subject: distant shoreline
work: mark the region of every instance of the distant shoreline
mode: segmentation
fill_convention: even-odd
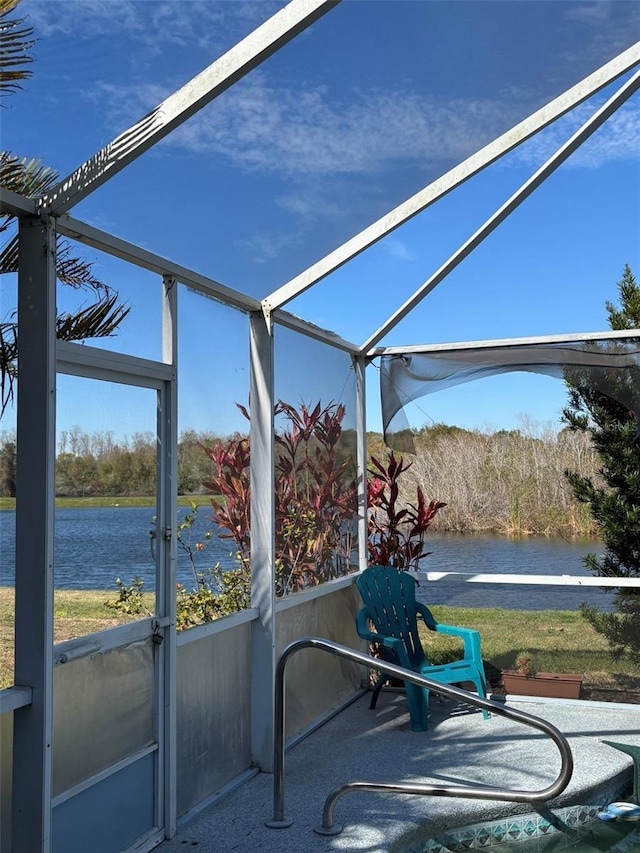
[[[156,507],[156,499],[151,496],[103,496],[99,497],[56,497],[55,502],[56,508],[75,508],[80,509],[89,508]],[[216,495],[200,495],[184,495],[178,496],[178,506],[190,506],[193,501],[199,506],[209,506],[212,497]],[[16,498],[0,497],[0,510],[15,510]]]
[[[486,535],[515,540],[535,538],[546,539],[562,539],[569,542],[599,542],[599,536],[585,535],[577,532],[573,535],[568,535],[560,529],[555,529],[549,525],[544,533],[524,531],[506,531],[502,529],[471,529],[465,530],[451,529],[435,524],[431,529],[432,534],[471,537],[471,538]],[[91,496],[87,497],[55,497],[55,509],[84,509],[105,508],[109,509],[140,508],[155,509],[156,504],[154,496]],[[191,507],[193,502],[198,507],[211,508],[211,500],[221,500],[220,495],[204,494],[180,495],[177,500],[178,507]],[[15,511],[16,498],[0,497],[0,515],[3,510]]]

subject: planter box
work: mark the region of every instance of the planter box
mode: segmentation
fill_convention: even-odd
[[[582,676],[578,675],[539,672],[533,677],[527,677],[520,673],[505,671],[502,676],[506,694],[512,694],[532,696],[542,696],[552,698],[579,699],[582,680]]]

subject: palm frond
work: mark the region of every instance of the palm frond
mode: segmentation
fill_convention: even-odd
[[[10,13],[18,6],[21,0],[0,0],[0,20],[4,18],[6,14]]]
[[[118,301],[118,293],[94,275],[91,263],[75,256],[70,242],[58,239],[56,249],[56,275],[59,281],[74,288],[88,289],[93,295],[93,301],[73,314],[69,313],[59,316],[56,321],[56,331],[58,339],[77,341],[113,335],[131,308]],[[0,0],[0,95],[13,94],[32,73],[26,66],[35,60],[30,51],[35,44],[32,27],[25,25],[25,18],[8,18],[22,0]],[[27,198],[38,198],[55,185],[59,177],[57,172],[36,159],[23,157],[7,151],[0,151],[0,186]],[[15,381],[17,376],[18,330],[16,312],[12,311],[8,318],[0,323],[0,417],[13,397]],[[0,252],[0,273],[17,273],[19,260],[18,234],[13,234]],[[15,217],[3,214],[0,218],[0,232],[7,230],[14,222]]]
[[[12,273],[16,273],[18,269],[18,236],[16,232],[10,239],[0,252],[0,274]]]
[[[25,197],[34,199],[42,195],[57,183],[59,176],[57,171],[45,165],[40,160],[33,158],[21,157],[11,152],[4,150],[0,152],[0,186]]]
[[[130,311],[130,306],[118,303],[118,293],[113,293],[79,310],[75,313],[62,315],[57,318],[57,335],[58,339],[69,341],[76,341],[109,336],[114,334],[118,326]]]
[[[91,262],[83,260],[72,253],[72,245],[67,240],[59,238],[57,242],[56,261],[56,274],[59,281],[76,289],[85,289],[100,292],[107,294],[112,292],[112,288],[94,275]],[[0,274],[17,273],[19,258],[19,242],[18,235],[14,234],[0,251]]]
[[[13,398],[15,381],[17,370],[16,366],[17,350],[17,326],[15,322],[2,322],[0,326],[0,418],[4,413],[7,405]]]
[[[39,159],[20,157],[10,151],[0,151],[0,186],[28,198],[37,198],[56,184],[59,176],[57,171],[45,165]],[[57,246],[56,272],[59,280],[75,288],[85,287],[90,289],[108,291],[109,287],[93,275],[91,263],[74,256],[68,241],[59,240]],[[0,273],[17,272],[18,266],[18,238],[14,235],[0,253]],[[13,221],[14,217],[6,215],[0,217],[0,232],[5,231]]]
[[[113,335],[122,321],[130,311],[130,306],[118,302],[118,294],[114,292],[107,296],[101,295],[97,301],[80,309],[74,314],[63,314],[56,319],[56,332],[58,340],[79,341]],[[14,395],[14,386],[17,375],[17,360],[19,351],[18,336],[18,327],[14,311],[9,319],[0,324],[0,418]]]
[[[57,245],[56,266],[57,278],[63,283],[77,289],[81,288],[110,293],[112,289],[93,274],[92,263],[72,255],[72,244],[65,240],[59,240]]]
[[[28,65],[33,62],[34,58],[30,51],[35,44],[32,26],[23,26],[25,18],[15,18],[11,19],[6,17],[17,7],[20,0],[0,0],[0,95],[12,94],[21,88],[20,83],[31,77],[33,72],[24,66]]]

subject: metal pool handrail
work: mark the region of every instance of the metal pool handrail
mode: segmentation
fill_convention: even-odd
[[[275,697],[273,819],[264,823],[271,828],[287,828],[294,822],[284,816],[284,774],[285,752],[284,711],[284,680],[286,664],[292,655],[305,648],[316,648],[424,687],[441,695],[461,700],[465,704],[484,709],[540,730],[554,741],[561,755],[561,768],[557,779],[550,785],[538,791],[511,790],[490,786],[443,785],[354,781],[344,784],[329,794],[325,801],[321,826],[315,829],[318,834],[335,835],[342,831],[342,826],[333,822],[334,812],[339,799],[351,791],[367,791],[383,793],[404,793],[418,795],[445,796],[531,803],[553,799],[567,787],[573,773],[573,757],[567,740],[556,727],[542,719],[494,701],[482,698],[465,690],[448,685],[326,639],[305,636],[289,644],[282,652],[276,670]]]

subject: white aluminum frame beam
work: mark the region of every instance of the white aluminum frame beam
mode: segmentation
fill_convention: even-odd
[[[40,199],[41,208],[57,215],[66,212],[145,152],[269,57],[333,8],[340,0],[293,0],[186,84],[61,181]]]
[[[164,383],[160,395],[157,431],[159,442],[158,453],[157,530],[165,533],[156,540],[159,566],[156,608],[158,615],[165,624],[158,671],[160,698],[160,714],[158,736],[159,746],[159,775],[158,806],[162,812],[161,825],[167,838],[175,836],[177,820],[177,683],[176,602],[178,495],[178,411],[177,388],[178,362],[178,294],[177,282],[171,275],[164,275],[162,281],[162,359],[171,369],[172,377]]]
[[[32,703],[33,691],[31,687],[23,687],[11,686],[0,690],[0,715],[14,711],[22,707],[28,706]]]
[[[640,41],[625,51],[465,160],[427,186],[319,261],[273,292],[263,300],[265,311],[273,311],[282,306],[337,269],[475,175],[634,67],[640,62]]]
[[[444,343],[424,345],[379,347],[370,352],[367,358],[372,358],[388,355],[397,355],[447,352],[472,349],[477,350],[514,347],[542,344],[567,343],[588,341],[636,339],[640,338],[640,330],[636,329],[627,330],[547,335],[507,339],[484,340],[450,343]]]
[[[53,597],[56,381],[55,346],[56,324],[56,236],[53,218],[24,217],[19,222],[18,319],[19,325],[17,419],[18,434],[17,459],[15,587],[15,684],[32,690],[32,702],[14,712],[12,847],[16,850],[49,853],[51,845],[53,674]]]
[[[275,589],[275,440],[274,409],[275,400],[274,379],[274,329],[270,319],[260,311],[250,315],[250,468],[251,590],[251,606],[259,610],[259,618],[252,623],[251,726],[252,760],[263,771],[272,772],[275,708],[276,632]]]
[[[640,578],[584,577],[573,575],[538,575],[486,573],[473,573],[442,571],[419,571],[415,573],[416,579],[432,582],[437,582],[443,580],[454,580],[466,583],[501,584],[522,585],[538,585],[551,586],[558,585],[567,586],[623,588],[640,589]]]
[[[356,379],[356,408],[357,474],[358,552],[359,571],[364,571],[368,565],[368,512],[367,467],[368,456],[367,449],[366,416],[366,360],[362,354],[353,357],[353,363]]]
[[[0,213],[12,216],[36,215],[36,203],[32,200],[16,193],[6,188],[2,187],[0,190]]]
[[[323,329],[288,312],[282,310],[278,310],[271,315],[272,319],[276,324],[284,327],[354,355],[360,353],[360,346],[344,339],[331,331]]]
[[[56,363],[58,373],[134,386],[161,390],[163,383],[175,380],[175,370],[172,364],[167,364],[78,343],[59,340],[56,343]]]
[[[162,275],[170,275],[178,281],[203,294],[233,307],[246,311],[261,310],[260,302],[229,287],[181,265],[77,219],[64,214],[57,221],[58,233],[152,272]]]
[[[640,88],[640,71],[638,71],[598,110],[592,115],[566,143],[562,146],[450,257],[368,340],[363,343],[361,350],[367,353],[449,274],[527,198],[624,103]]]
[[[171,276],[181,283],[201,294],[214,299],[226,305],[249,313],[262,311],[261,301],[233,289],[219,282],[127,241],[66,214],[57,219],[57,229],[60,234],[154,273]],[[336,334],[285,311],[277,311],[272,316],[275,323],[353,354],[358,353],[360,349],[359,344],[343,339]]]
[[[248,313],[262,311],[261,301],[190,269],[67,214],[57,218],[57,232],[70,239],[98,250],[151,272],[161,275],[169,275],[179,282],[199,293],[228,306]],[[354,342],[345,340],[330,330],[326,330],[289,312],[280,310],[273,314],[273,321],[280,325],[352,354],[358,353],[361,347]],[[14,215],[35,214],[35,201],[2,189],[0,200],[0,213]]]

